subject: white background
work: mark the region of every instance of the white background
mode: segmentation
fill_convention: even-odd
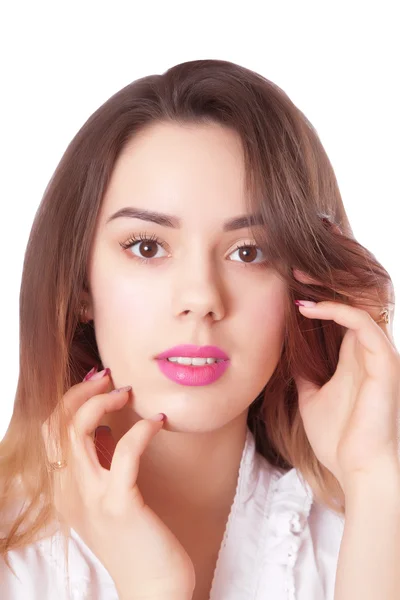
[[[1,314],[1,357],[0,439],[4,434],[11,416],[19,368],[19,291],[24,253],[32,222],[46,186],[68,143],[91,113],[114,93],[133,80],[152,73],[161,73],[174,64],[200,58],[217,58],[233,61],[258,72],[282,87],[315,126],[333,164],[346,209],[357,239],[372,251],[392,276],[397,297],[400,285],[398,241],[399,191],[399,60],[400,56],[398,2],[330,1],[252,1],[152,2],[86,1],[19,2],[14,0],[0,7],[0,59],[1,77],[0,102],[1,216],[0,220]],[[400,343],[400,328],[395,318],[393,331],[397,347]]]

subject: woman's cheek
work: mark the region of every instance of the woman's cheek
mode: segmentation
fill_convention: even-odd
[[[141,332],[150,334],[154,330],[155,324],[160,322],[160,314],[165,304],[165,297],[158,288],[158,285],[152,286],[148,280],[142,284],[140,280],[136,280],[133,285],[132,280],[128,284],[120,287],[117,293],[114,293],[107,307],[107,316],[114,315],[117,322],[121,323],[124,329],[125,333]]]
[[[258,361],[262,355],[268,360],[277,360],[280,356],[284,338],[285,326],[285,291],[282,285],[263,295],[256,296],[257,300],[248,311],[246,320],[247,330],[252,332],[253,343],[251,345],[251,351],[258,356]]]

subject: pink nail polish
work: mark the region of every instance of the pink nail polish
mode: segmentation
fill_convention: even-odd
[[[93,374],[97,372],[97,365],[96,365],[88,372],[82,381],[84,382],[90,379]]]
[[[108,368],[96,373],[90,377],[90,380],[93,381],[98,380],[104,377],[105,376],[110,374],[110,369]]]
[[[311,307],[315,307],[317,303],[313,301],[299,300],[295,300],[295,304],[298,306],[308,307],[311,308]]]
[[[152,417],[150,417],[150,420],[157,421],[165,421],[167,417],[166,416],[164,413],[160,413]]]
[[[132,386],[123,386],[125,387],[117,388],[115,389],[110,392],[111,394],[113,393],[117,393],[131,390],[132,388]]]

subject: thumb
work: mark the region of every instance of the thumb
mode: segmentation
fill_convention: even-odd
[[[115,450],[116,444],[113,438],[110,427],[103,425],[101,425],[96,428],[94,438],[94,442],[98,459],[101,466],[106,469],[110,470],[112,458]]]

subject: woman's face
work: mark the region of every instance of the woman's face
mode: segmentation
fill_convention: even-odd
[[[224,223],[246,214],[244,161],[239,135],[218,125],[185,125],[155,124],[135,137],[118,159],[99,215],[89,268],[92,310],[98,347],[103,365],[110,367],[114,386],[132,385],[133,411],[142,419],[162,411],[168,416],[168,428],[180,431],[211,431],[247,414],[248,407],[269,380],[278,362],[283,344],[285,284],[266,263],[262,251],[256,247],[237,249],[255,243],[250,228],[226,229]],[[179,344],[216,345],[229,356],[228,366],[217,380],[196,385],[185,375],[197,367],[182,367],[168,363],[178,380],[170,380],[159,367],[158,354]],[[171,216],[173,227],[127,216],[108,219],[125,206]],[[134,243],[136,238],[138,243],[124,249],[121,244]]]

